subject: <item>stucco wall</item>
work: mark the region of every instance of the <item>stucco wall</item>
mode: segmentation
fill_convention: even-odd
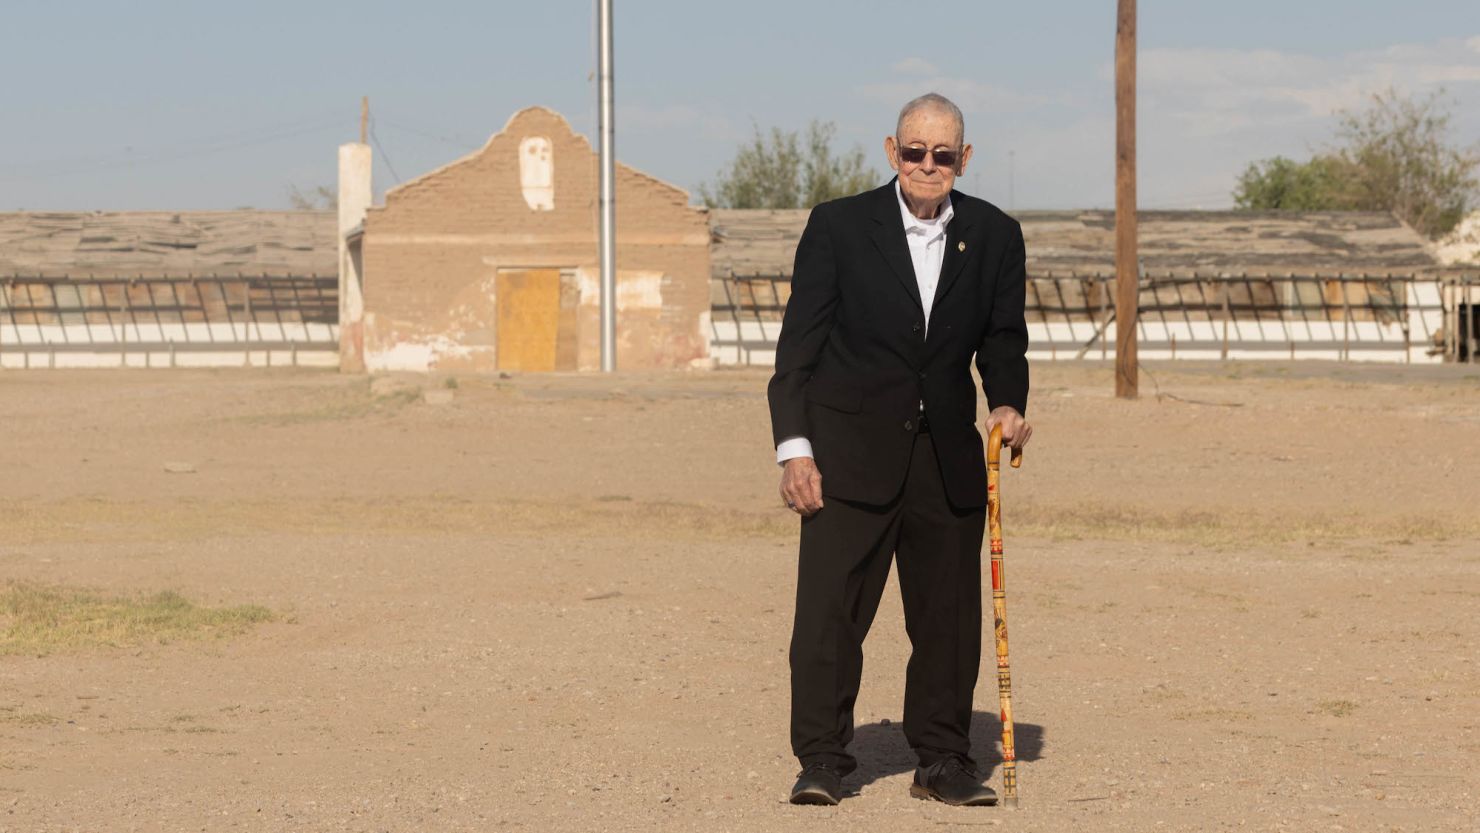
[[[599,276],[597,241],[597,162],[593,148],[558,114],[543,108],[521,110],[481,150],[387,192],[386,205],[368,211],[363,242],[366,364],[371,369],[491,369],[498,368],[495,283],[498,269],[555,268],[566,270],[569,288],[579,293],[576,314],[564,317],[559,338],[576,349],[561,352],[581,370],[599,367]],[[707,363],[709,334],[705,325],[709,308],[709,233],[705,211],[689,206],[686,192],[619,164],[617,172],[618,366],[622,369],[685,367]],[[529,136],[547,138],[553,167],[553,210],[532,209],[522,188],[519,159],[521,141]]]

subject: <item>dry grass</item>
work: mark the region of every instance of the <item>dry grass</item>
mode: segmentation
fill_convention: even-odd
[[[423,391],[418,387],[399,388],[378,394],[371,392],[368,378],[364,384],[347,390],[334,390],[320,399],[299,407],[276,411],[227,416],[220,419],[224,423],[254,426],[286,426],[302,424],[356,420],[373,416],[390,416],[419,401]]]
[[[1354,712],[1359,707],[1357,703],[1347,700],[1328,700],[1317,703],[1315,711],[1337,717],[1344,717]]]
[[[1246,710],[1217,707],[1208,708],[1178,712],[1173,715],[1173,720],[1204,721],[1220,723],[1248,721],[1253,719],[1253,714]]]
[[[48,502],[17,502],[0,506],[0,537],[14,545],[57,543],[111,543],[119,540],[162,541],[263,533],[420,535],[432,530],[462,534],[539,535],[558,533],[575,537],[677,537],[698,540],[795,537],[797,518],[780,509],[749,509],[690,503],[634,500],[620,494],[560,502],[470,498],[462,494],[433,494],[415,499],[303,499],[124,501],[77,498]],[[1367,516],[1272,511],[1252,522],[1245,512],[1172,511],[1082,504],[1069,507],[1009,507],[1003,512],[1006,537],[1177,543],[1208,547],[1241,547],[1283,544],[1325,544],[1360,539],[1402,543],[1453,540],[1480,536],[1480,520],[1443,514]]]
[[[233,635],[246,631],[253,624],[271,620],[274,614],[263,606],[247,605],[213,608],[199,606],[172,591],[126,596],[106,596],[90,590],[12,582],[0,594],[0,655],[41,655],[99,647],[114,647]]]
[[[1439,515],[1404,514],[1374,517],[1273,511],[1252,519],[1242,509],[1219,512],[1181,510],[1166,512],[1134,507],[1081,505],[1066,507],[1029,507],[1004,509],[1004,529],[1020,534],[1072,540],[1077,539],[1123,540],[1197,544],[1207,546],[1239,546],[1374,539],[1404,543],[1451,540],[1480,534],[1480,520]]]
[[[18,727],[30,727],[49,726],[60,722],[57,717],[43,712],[20,712],[18,706],[0,706],[0,724]]]

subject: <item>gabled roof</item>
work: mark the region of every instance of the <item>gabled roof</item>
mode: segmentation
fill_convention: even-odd
[[[489,152],[493,144],[502,137],[509,134],[525,119],[535,116],[551,117],[566,133],[584,147],[585,151],[595,157],[596,151],[589,139],[575,131],[566,118],[559,112],[547,107],[535,105],[524,108],[513,113],[500,130],[492,135],[478,148],[422,174],[400,183],[386,192],[387,203],[395,199],[398,194],[432,182],[440,176]],[[673,192],[687,203],[689,193],[678,186],[616,160],[616,169],[652,183]],[[383,206],[370,206],[371,211],[385,210]]]

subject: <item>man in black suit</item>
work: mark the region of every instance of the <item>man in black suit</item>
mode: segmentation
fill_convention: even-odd
[[[857,764],[847,751],[862,668],[862,647],[895,556],[912,655],[908,664],[903,723],[906,738],[920,759],[910,794],[954,804],[993,804],[997,796],[977,777],[967,738],[982,648],[981,545],[985,521],[986,472],[970,365],[974,354],[990,409],[985,428],[1001,423],[1005,442],[1017,454],[1032,434],[1024,416],[1029,385],[1024,314],[1025,252],[1019,223],[993,205],[951,189],[972,155],[958,107],[934,93],[906,103],[884,148],[897,178],[882,188],[814,207],[800,241],[768,395],[784,503],[801,516],[797,602],[791,646],[793,750],[803,767],[790,798],[794,804],[837,804],[842,780]]]

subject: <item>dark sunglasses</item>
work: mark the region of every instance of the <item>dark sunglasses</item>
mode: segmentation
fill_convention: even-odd
[[[960,155],[959,150],[929,150],[923,147],[907,146],[898,146],[898,153],[901,161],[913,164],[918,164],[924,161],[927,152],[933,157],[936,166],[949,168],[954,168]]]

